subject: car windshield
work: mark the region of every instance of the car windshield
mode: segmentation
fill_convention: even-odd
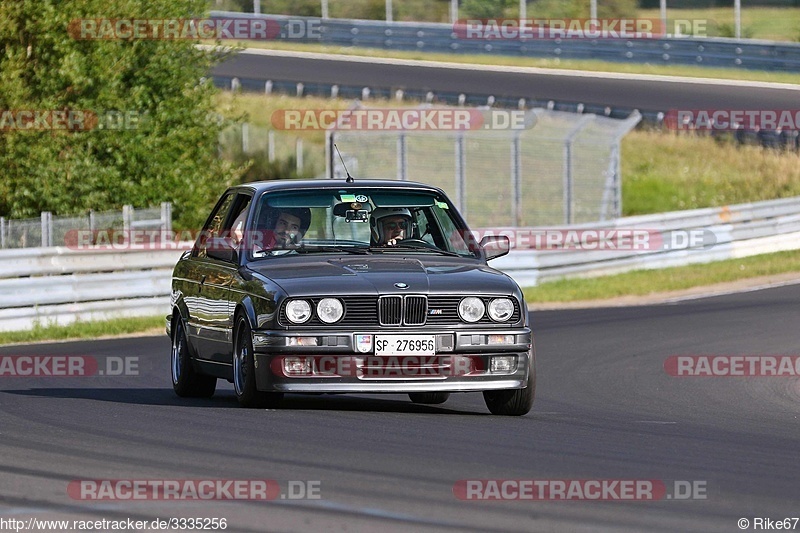
[[[402,253],[448,255],[473,258],[479,257],[478,248],[447,198],[432,191],[354,188],[265,192],[257,201],[251,224],[250,259],[270,258],[290,254],[323,254],[327,253],[376,254]]]

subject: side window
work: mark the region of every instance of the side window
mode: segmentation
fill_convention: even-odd
[[[413,237],[419,238],[430,244],[438,247],[439,246],[434,239],[434,232],[438,233],[435,220],[429,220],[430,213],[428,209],[421,209],[414,212],[414,221],[416,228],[416,233]]]
[[[233,202],[237,195],[233,193],[230,193],[225,196],[212,213],[196,241],[192,256],[197,257],[207,257],[206,245],[208,239],[222,236],[222,232],[225,230],[224,225],[226,219],[231,209]]]
[[[230,230],[230,234],[234,247],[240,247],[245,235],[247,217],[252,198],[250,195],[239,193],[233,205],[232,212],[230,216],[231,222],[225,226],[224,230]]]

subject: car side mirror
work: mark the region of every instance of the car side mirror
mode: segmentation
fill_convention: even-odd
[[[228,237],[212,237],[206,240],[206,252],[208,257],[227,262],[236,262],[238,258],[237,252],[233,245],[232,240]]]
[[[507,235],[489,235],[482,238],[479,245],[484,252],[487,261],[503,256],[509,253],[510,249],[510,241]]]

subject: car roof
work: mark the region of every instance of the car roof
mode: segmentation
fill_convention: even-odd
[[[360,179],[349,182],[343,179],[311,179],[309,180],[280,180],[253,182],[230,187],[229,190],[250,190],[258,194],[269,191],[290,190],[310,190],[347,188],[347,189],[370,188],[389,188],[411,190],[422,190],[440,193],[447,196],[440,188],[417,182],[397,180],[378,180]]]

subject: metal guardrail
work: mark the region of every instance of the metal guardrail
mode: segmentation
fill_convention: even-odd
[[[728,38],[595,39],[462,39],[451,24],[413,22],[394,22],[346,19],[333,19],[212,11],[211,18],[267,18],[280,25],[280,35],[291,35],[294,41],[332,45],[464,54],[491,54],[564,59],[589,59],[633,63],[676,64],[781,71],[797,71],[800,67],[800,43],[787,43],[758,40],[740,40]],[[305,28],[315,28],[312,32],[289,28],[290,23]]]
[[[619,250],[600,249],[536,250],[518,247],[508,255],[493,262],[493,266],[507,273],[523,286],[534,286],[542,282],[571,277],[592,277],[643,269],[653,269],[709,262],[780,251],[800,249],[800,197],[727,206],[622,218],[607,222],[566,226],[562,228],[506,228],[508,233],[528,235],[537,232],[565,229],[574,230],[637,230],[648,233],[655,241],[668,243],[665,247]],[[673,236],[680,236],[681,245],[669,246]],[[698,235],[698,242],[693,247],[688,237],[693,234]]]
[[[97,320],[123,316],[167,315],[169,308],[171,271],[183,250],[192,246],[186,241],[181,248],[101,251],[89,249],[74,250],[61,247],[0,250],[0,331],[31,329],[36,324],[65,324],[78,320]],[[676,232],[700,231],[713,236],[714,246],[680,246],[663,249],[622,251],[600,250],[540,251],[518,247],[492,263],[526,287],[557,278],[596,276],[639,269],[651,269],[707,262],[800,248],[800,197],[670,213],[621,218],[610,222],[573,225],[560,228],[573,230],[628,229],[648,230],[663,236]],[[555,228],[505,228],[514,232],[548,231]]]

